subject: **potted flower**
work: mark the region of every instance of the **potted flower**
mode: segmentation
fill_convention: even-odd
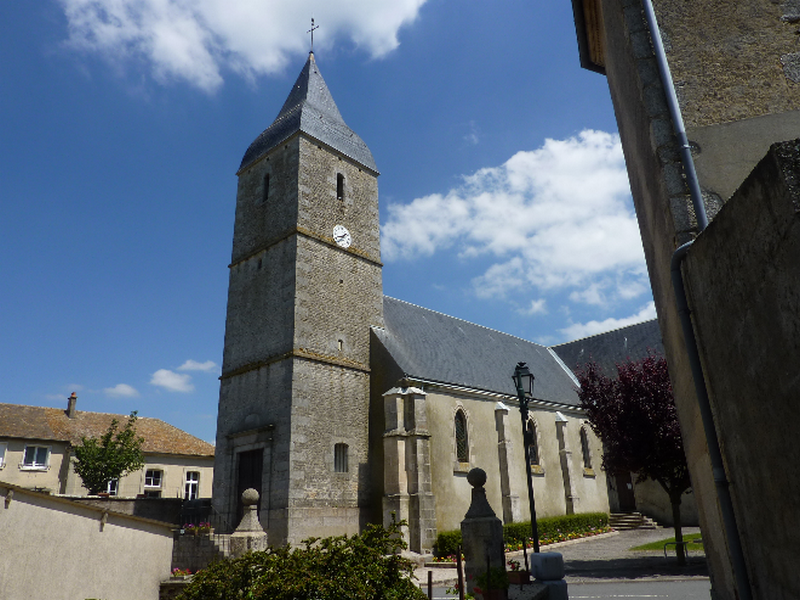
[[[519,561],[511,559],[507,561],[510,570],[507,573],[508,580],[509,584],[513,584],[522,585],[530,582],[530,574],[528,570],[523,569]]]
[[[191,578],[192,572],[188,569],[173,568],[171,572],[171,577],[174,579],[181,579],[183,580]]]
[[[476,578],[476,582],[473,589],[476,595],[484,600],[506,600],[509,581],[507,574],[504,568],[493,567],[487,572],[480,573]]]

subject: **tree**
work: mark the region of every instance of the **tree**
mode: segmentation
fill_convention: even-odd
[[[679,564],[685,564],[680,512],[681,496],[691,486],[666,360],[662,357],[650,355],[640,360],[617,364],[617,378],[608,378],[595,363],[586,364],[577,374],[580,384],[579,397],[592,428],[604,445],[603,468],[611,475],[627,472],[637,473],[637,481],[656,480],[667,493],[672,507],[678,560]]]
[[[74,447],[74,470],[81,477],[83,484],[92,495],[106,491],[110,482],[139,469],[144,465],[144,456],[141,448],[145,439],[136,435],[135,424],[138,413],[133,410],[121,431],[118,419],[113,419],[108,429],[101,437],[81,438],[81,443]]]

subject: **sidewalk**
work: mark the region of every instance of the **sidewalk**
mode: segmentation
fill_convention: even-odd
[[[669,528],[615,532],[540,547],[542,552],[560,552],[564,558],[567,583],[573,583],[593,581],[632,580],[660,580],[698,578],[706,578],[708,574],[704,555],[693,552],[689,553],[686,566],[678,567],[673,551],[667,559],[662,552],[644,551],[630,551],[632,547],[671,537],[674,532]],[[418,584],[427,590],[428,572],[432,572],[433,586],[454,586],[457,580],[456,568],[448,566],[426,566],[415,569]],[[509,600],[535,600],[542,586],[533,584],[524,586],[511,586],[509,590]],[[507,559],[515,559],[523,563],[523,551],[507,553]],[[699,532],[698,528],[683,528],[684,534]]]

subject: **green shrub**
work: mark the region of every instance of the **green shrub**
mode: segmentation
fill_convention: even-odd
[[[301,548],[271,548],[262,552],[250,552],[239,558],[223,560],[196,574],[180,596],[179,600],[229,600],[237,598],[252,600],[367,600],[422,600],[426,597],[411,579],[413,568],[411,563],[396,553],[406,546],[399,534],[402,523],[394,523],[387,528],[371,525],[362,533],[357,535],[305,540]]]
[[[604,513],[585,513],[537,519],[537,524],[540,542],[544,544],[583,537],[595,533],[604,531],[608,526],[608,515]],[[436,557],[443,558],[456,555],[458,546],[462,543],[460,530],[440,532],[434,545],[434,553]],[[530,540],[531,530],[530,521],[504,524],[504,541],[507,547],[514,549],[521,548],[523,540]]]
[[[443,558],[456,555],[462,542],[461,531],[459,530],[440,532],[437,536],[433,550],[435,556],[439,558]]]

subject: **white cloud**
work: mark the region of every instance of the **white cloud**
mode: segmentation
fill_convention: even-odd
[[[155,372],[152,377],[150,383],[156,386],[161,387],[169,391],[187,393],[194,390],[194,386],[191,382],[191,376],[186,374],[180,374],[170,370],[164,369],[160,369]]]
[[[654,302],[651,301],[646,305],[637,313],[628,317],[618,319],[610,318],[600,321],[593,320],[584,324],[580,323],[576,323],[560,330],[567,340],[574,340],[602,333],[655,318],[657,316]]]
[[[176,370],[185,371],[199,371],[210,372],[216,369],[217,367],[216,363],[210,360],[202,363],[189,359]]]
[[[305,52],[309,46],[309,16],[314,15],[320,28],[315,35],[315,45],[319,48],[332,47],[338,40],[349,39],[377,58],[398,47],[397,30],[413,21],[425,0],[359,0],[318,2],[314,0],[197,0],[193,2],[182,0],[61,0],[68,21],[70,46],[100,55],[118,66],[144,61],[159,81],[183,80],[210,92],[221,85],[224,71],[231,70],[249,78],[261,74],[275,73],[284,67],[289,55]]]
[[[524,314],[530,315],[537,314],[547,314],[546,300],[542,298],[535,300],[531,300],[531,301],[527,309],[520,311]]]
[[[648,290],[644,260],[638,227],[630,198],[630,193],[619,137],[602,131],[584,130],[578,136],[563,140],[547,139],[540,149],[517,153],[501,166],[482,169],[464,179],[461,186],[444,194],[430,194],[403,205],[396,204],[388,206],[388,219],[382,229],[382,253],[386,262],[429,255],[450,249],[463,258],[488,257],[493,263],[473,281],[476,293],[483,297],[503,297],[512,292],[534,288],[540,292],[570,291],[574,303],[607,304],[619,299],[632,299]]]
[[[139,392],[133,387],[127,384],[121,383],[113,387],[109,388],[104,388],[104,393],[109,396],[114,397],[135,397],[139,396]]]

